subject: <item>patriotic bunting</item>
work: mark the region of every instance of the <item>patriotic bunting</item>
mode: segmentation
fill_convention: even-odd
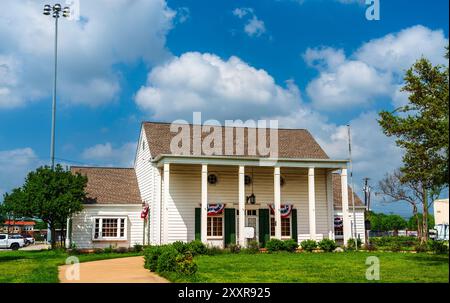
[[[282,204],[280,210],[282,219],[283,218],[289,217],[290,214],[293,208],[293,205],[291,204]],[[271,211],[271,214],[274,214],[274,208],[275,208],[274,204],[268,204],[269,207]]]
[[[207,211],[208,216],[210,216],[219,215],[223,213],[225,206],[225,204],[221,204],[217,203],[218,204],[208,204],[208,213]]]

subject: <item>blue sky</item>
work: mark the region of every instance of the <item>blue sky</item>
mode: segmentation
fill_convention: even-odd
[[[201,110],[205,118],[225,119],[278,118],[282,126],[308,128],[331,157],[346,158],[345,125],[349,122],[353,126],[355,151],[354,178],[357,191],[364,176],[371,177],[374,184],[386,173],[397,167],[402,154],[392,141],[381,134],[375,120],[378,110],[393,108],[404,103],[407,96],[398,92],[403,71],[422,54],[436,63],[445,63],[443,46],[448,44],[448,0],[429,1],[381,0],[380,21],[368,21],[365,17],[366,5],[360,1],[344,0],[174,1],[123,1],[105,6],[105,0],[89,1],[80,0],[81,21],[60,20],[60,42],[56,156],[63,164],[109,165],[131,166],[140,123],[144,120],[171,121],[179,118],[191,120],[192,110]],[[52,21],[41,14],[42,1],[4,1],[0,18],[0,194],[20,184],[28,170],[49,162],[51,102]],[[403,205],[387,206],[375,202],[374,209],[408,215],[410,210]]]

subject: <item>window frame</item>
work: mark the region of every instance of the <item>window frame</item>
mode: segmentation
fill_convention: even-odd
[[[225,225],[224,219],[224,215],[222,214],[218,215],[210,216],[207,217],[207,239],[210,240],[220,240],[224,238],[224,223]],[[211,218],[221,218],[222,222],[221,234],[220,236],[213,236],[214,225],[211,222],[211,228],[212,229],[208,230],[208,221],[210,220],[215,221]],[[212,235],[208,235],[208,232],[212,233],[210,234]]]
[[[128,218],[125,216],[95,216],[97,217],[93,217],[92,234],[92,241],[127,241],[128,227]],[[104,220],[106,219],[111,219],[118,220],[117,224],[117,228],[116,230],[117,232],[115,237],[103,237],[102,235],[103,221]],[[122,238],[120,235],[121,224],[121,220],[124,220],[124,235]],[[99,220],[99,227],[98,231],[99,235],[98,238],[95,238],[96,221]]]
[[[289,236],[283,236],[282,234],[281,239],[283,240],[287,239],[291,239],[292,237],[292,212],[288,217],[284,218],[281,218],[281,220],[285,219],[289,219]],[[269,218],[269,229],[270,239],[275,238],[275,235],[272,235],[272,218],[273,220],[275,219],[274,215],[271,214]]]

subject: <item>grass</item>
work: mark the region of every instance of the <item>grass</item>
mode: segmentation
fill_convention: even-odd
[[[341,282],[383,282],[387,283],[394,282],[406,283],[413,282],[436,282],[449,283],[449,255],[436,255],[423,253],[419,254],[378,252],[346,252],[344,253],[309,253],[293,254],[287,253],[250,255],[246,254],[224,254],[212,256],[199,256],[194,259],[198,265],[198,272],[193,276],[181,276],[174,273],[164,273],[163,276],[172,281],[177,282],[278,282],[284,283],[297,282],[314,282],[318,283]],[[380,281],[369,281],[364,277],[368,267],[365,263],[368,256],[377,256],[380,261]]]
[[[0,283],[58,283],[58,266],[65,264],[65,260],[69,255],[65,252],[60,250],[20,251],[0,251]],[[139,254],[137,253],[103,253],[101,254],[89,254],[77,255],[81,263],[83,262],[107,259],[134,256]]]

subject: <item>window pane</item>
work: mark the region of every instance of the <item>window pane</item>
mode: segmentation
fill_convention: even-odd
[[[96,218],[98,219],[95,219],[95,224],[94,235],[94,239],[98,239],[99,235],[99,223],[100,219]]]
[[[124,237],[125,227],[125,220],[123,217],[121,220],[120,233],[120,237]]]
[[[207,236],[211,236],[212,235],[211,231],[212,232],[211,228],[212,224],[211,221],[212,223],[212,217],[208,217],[207,220]]]
[[[103,218],[102,221],[102,237],[117,237],[118,225],[118,219],[116,218]]]
[[[271,232],[271,236],[275,236],[275,221],[274,217],[271,217],[271,222],[270,227],[271,231],[269,232]]]
[[[282,236],[290,236],[290,219],[289,217],[287,218],[281,218],[281,230]]]

